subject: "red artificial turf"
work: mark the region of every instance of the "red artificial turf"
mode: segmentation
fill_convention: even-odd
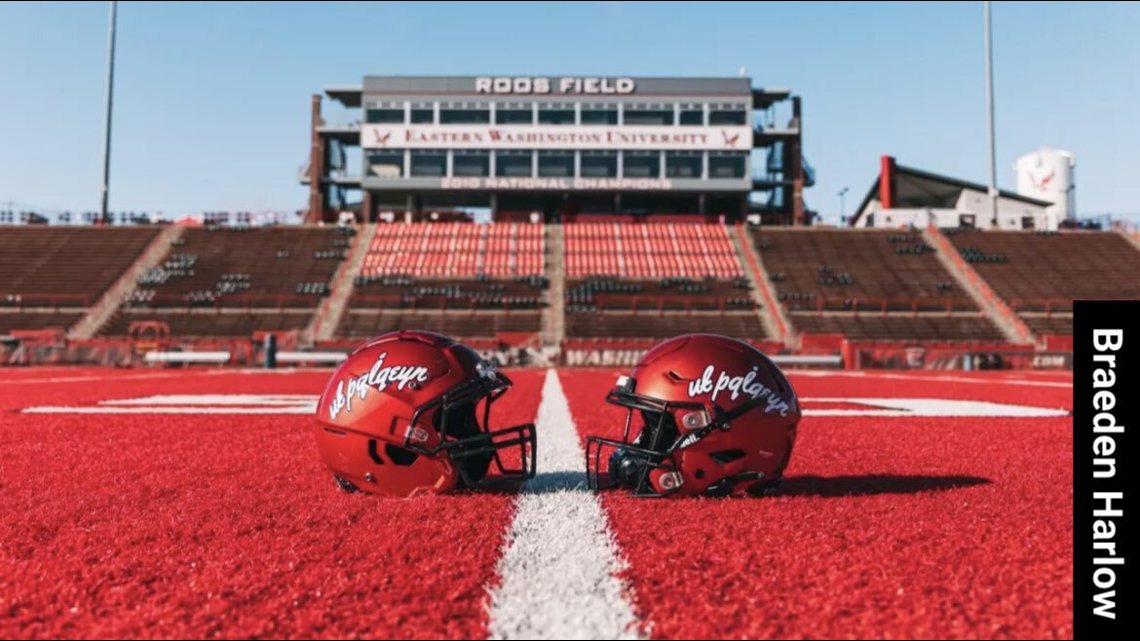
[[[0,637],[484,637],[487,633],[485,586],[492,580],[514,501],[510,495],[461,495],[400,500],[338,493],[317,457],[309,416],[21,414],[16,409],[31,405],[89,405],[102,400],[177,393],[268,393],[317,395],[330,372],[256,373],[89,370],[40,368],[14,376],[4,369],[5,389],[0,410]],[[542,371],[512,372],[516,387],[495,406],[499,423],[532,421],[540,398]]]
[[[329,371],[286,373],[38,368],[0,371],[0,593],[0,635],[7,637],[486,637],[487,594],[515,500],[508,494],[425,497],[405,501],[338,494],[316,456],[308,416],[21,414],[29,405],[90,405],[110,399],[181,393],[317,394]],[[603,498],[644,626],[654,637],[991,637],[1071,637],[1071,419],[927,419],[810,417],[804,419],[783,495],[764,499],[651,501],[607,493]],[[800,396],[822,398],[902,396],[969,399],[1069,408],[1071,379],[1067,374],[934,372],[917,374],[792,375]],[[622,413],[600,401],[617,374],[611,369],[560,372],[580,432],[617,431]],[[532,420],[540,400],[543,371],[512,372],[517,387],[495,406],[498,425]],[[860,407],[840,400],[808,407],[838,409]]]
[[[1072,519],[1071,418],[1013,419],[805,417],[781,496],[759,499],[645,500],[607,491],[602,499],[617,540],[629,564],[626,576],[645,629],[656,638],[778,637],[883,638],[959,637],[964,638],[1019,637],[1063,638],[1072,636]],[[1018,377],[1062,383],[1060,387],[1007,384],[1007,376],[988,374],[963,376],[983,383],[950,382],[946,376],[928,375],[905,380],[875,376],[791,376],[801,397],[920,397],[987,400],[1051,407],[1071,406],[1067,376]],[[598,403],[615,378],[612,372],[564,371],[561,379],[580,433],[619,434],[624,411]]]

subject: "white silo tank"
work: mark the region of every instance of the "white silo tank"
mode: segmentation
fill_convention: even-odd
[[[1026,154],[1018,158],[1015,164],[1015,169],[1017,176],[1017,190],[1020,195],[1054,203],[1048,210],[1062,220],[1076,218],[1074,173],[1075,165],[1073,154],[1067,151],[1044,148],[1038,151]]]

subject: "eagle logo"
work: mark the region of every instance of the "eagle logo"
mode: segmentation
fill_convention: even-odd
[[[726,147],[735,147],[739,139],[741,134],[739,133],[730,136],[727,132],[722,131],[721,133],[724,143]]]
[[[1038,180],[1030,173],[1030,179],[1036,189],[1043,192],[1046,191],[1051,182],[1056,176],[1056,171],[1055,169],[1048,174],[1042,177]]]
[[[375,143],[379,146],[383,146],[387,145],[392,133],[391,131],[383,133],[379,131],[374,131],[374,135]]]

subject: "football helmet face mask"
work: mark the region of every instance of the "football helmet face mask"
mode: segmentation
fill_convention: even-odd
[[[490,425],[491,405],[509,389],[512,381],[473,351],[443,335],[421,331],[391,332],[369,341],[352,353],[338,368],[326,386],[317,407],[316,436],[320,453],[341,489],[396,496],[445,492],[455,489],[481,487],[484,483],[527,479],[534,477],[536,440],[533,423],[491,430]]]
[[[794,389],[778,367],[758,349],[735,339],[709,334],[689,334],[665,341],[646,354],[629,375],[620,378],[616,387],[608,393],[605,401],[628,409],[621,440],[594,436],[587,437],[587,468],[589,485],[595,490],[616,487],[628,489],[638,496],[766,493],[778,484],[789,461],[801,412]]]

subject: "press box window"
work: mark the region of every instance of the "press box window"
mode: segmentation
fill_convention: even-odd
[[[709,126],[741,126],[747,124],[747,114],[744,107],[736,105],[724,105],[720,106],[711,106],[709,114]]]
[[[575,124],[575,111],[572,105],[540,105],[538,112],[538,120],[539,124],[565,125],[571,125]]]
[[[682,105],[679,116],[679,124],[685,126],[704,126],[704,108],[700,105]]]
[[[434,124],[434,110],[429,107],[427,108],[412,108],[410,112],[410,124]]]
[[[532,177],[532,153],[528,151],[501,151],[496,153],[496,160],[495,175],[498,177]]]
[[[632,108],[627,106],[624,113],[624,124],[629,125],[672,125],[674,122],[674,111],[670,108]]]
[[[440,124],[490,124],[490,105],[478,103],[441,103],[439,119]]]
[[[506,125],[511,124],[534,124],[534,112],[530,105],[522,105],[517,104],[505,104],[497,106],[495,120],[496,124]]]
[[[574,156],[573,152],[540,152],[538,160],[538,175],[541,177],[573,177],[574,173]]]
[[[368,175],[383,178],[399,178],[403,175],[404,155],[403,150],[387,150],[382,152],[373,152],[368,155]]]
[[[583,105],[580,111],[581,125],[616,125],[618,122],[618,113],[616,105]]]
[[[453,176],[460,177],[485,177],[490,175],[490,152],[475,152],[455,151],[453,158]]]
[[[617,177],[617,155],[613,152],[582,152],[581,161],[581,176],[593,178],[612,177]]]
[[[738,154],[710,154],[709,159],[709,178],[713,179],[742,178],[745,176],[746,159],[746,154],[742,153]]]
[[[702,156],[700,152],[666,152],[666,176],[670,178],[700,178],[702,174]]]
[[[446,152],[433,150],[431,151],[413,151],[411,157],[411,162],[410,175],[414,177],[444,177],[446,170]]]
[[[367,122],[371,124],[402,124],[405,120],[405,114],[404,109],[387,108],[381,109],[368,109],[366,116]]]
[[[624,152],[623,163],[623,176],[629,178],[656,178],[660,177],[660,156],[656,153],[634,152]]]

